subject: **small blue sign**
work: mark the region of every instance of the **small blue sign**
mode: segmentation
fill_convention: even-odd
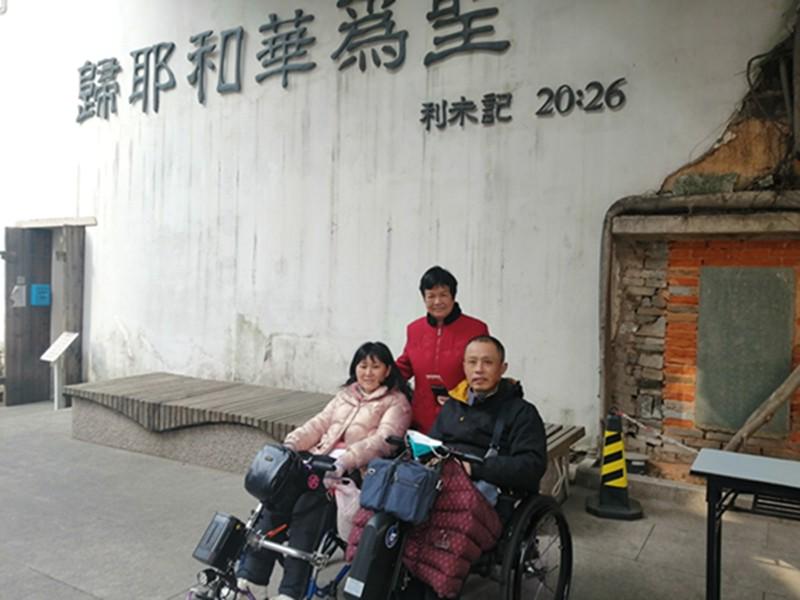
[[[51,305],[51,288],[50,284],[31,284],[30,287],[31,294],[30,299],[30,306],[40,306],[45,307]]]

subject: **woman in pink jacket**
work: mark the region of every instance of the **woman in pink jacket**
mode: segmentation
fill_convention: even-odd
[[[297,451],[336,457],[336,471],[331,475],[334,479],[363,468],[372,459],[390,454],[392,448],[386,441],[387,436],[403,436],[411,421],[410,389],[399,370],[388,347],[380,342],[367,342],[358,348],[350,364],[349,379],[320,413],[287,435],[283,444]],[[295,548],[311,551],[320,533],[333,525],[326,522],[333,513],[329,510],[331,501],[325,493],[309,492],[300,497],[295,506],[264,511],[256,526],[260,531],[269,531],[282,524],[292,522],[289,534],[290,544]],[[274,552],[260,550],[247,552],[241,557],[237,571],[241,589],[249,588],[254,593],[262,592],[257,588],[267,585],[276,559]],[[303,596],[311,568],[308,563],[287,557],[284,562],[284,573],[276,600],[296,600]]]

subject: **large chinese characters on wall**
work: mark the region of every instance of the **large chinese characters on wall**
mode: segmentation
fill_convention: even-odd
[[[512,49],[512,40],[499,39],[493,24],[500,11],[499,7],[482,6],[484,0],[476,0],[475,7],[467,10],[460,0],[431,0],[428,11],[420,14],[430,32],[433,49],[418,57],[409,57],[407,51],[409,31],[396,21],[392,8],[397,0],[333,0],[342,17],[338,27],[339,43],[330,53],[317,47],[316,28],[325,26],[306,8],[297,7],[292,14],[269,13],[266,22],[259,25],[257,50],[251,57],[243,54],[243,43],[247,33],[243,25],[218,31],[210,29],[190,35],[184,61],[174,42],[164,42],[130,51],[130,92],[127,97],[128,105],[140,107],[143,113],[160,111],[160,95],[174,89],[183,79],[196,90],[196,101],[204,105],[211,85],[219,95],[242,92],[246,69],[255,69],[252,80],[259,86],[271,79],[289,91],[292,78],[312,75],[317,68],[334,68],[341,72],[381,69],[397,74],[407,62],[415,62],[425,69],[444,68],[443,63],[471,53],[491,53],[500,56]],[[513,95],[510,91],[493,90],[476,99],[457,94],[453,98],[440,100],[422,99],[416,109],[423,130],[427,132],[474,125],[492,126],[510,123]],[[118,113],[118,97],[121,93],[120,79],[125,70],[116,56],[93,62],[87,60],[79,69],[79,100],[77,122],[82,123],[96,117],[107,120]],[[621,88],[627,80],[620,78],[606,86],[597,80],[576,91],[567,83],[557,88],[541,87],[537,95],[540,106],[535,112],[536,117],[566,116],[577,109],[591,112],[622,109],[627,98]],[[326,54],[330,60],[320,64]]]

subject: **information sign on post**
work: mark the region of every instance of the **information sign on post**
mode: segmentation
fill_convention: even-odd
[[[59,372],[62,367],[62,361],[60,360],[64,353],[79,335],[77,332],[63,332],[44,353],[41,357],[41,360],[50,363],[53,375],[54,409],[64,408],[61,379]]]
[[[31,284],[30,289],[31,294],[30,303],[31,306],[47,307],[51,305],[51,288],[49,284]]]

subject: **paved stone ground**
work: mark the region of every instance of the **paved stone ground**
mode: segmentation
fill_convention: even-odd
[[[52,412],[49,402],[0,409],[0,599],[121,600],[176,600],[182,598],[200,566],[190,554],[215,510],[246,516],[253,504],[238,475],[72,440],[70,411]],[[668,487],[636,486],[647,518],[633,523],[599,520],[585,513],[582,506],[591,491],[577,486],[564,507],[573,532],[575,559],[572,599],[585,600],[700,599],[704,598],[705,516],[702,491],[688,488],[676,495]],[[725,515],[723,569],[723,597],[727,600],[800,599],[800,523],[734,513]],[[472,584],[470,598],[493,598],[489,587]]]

